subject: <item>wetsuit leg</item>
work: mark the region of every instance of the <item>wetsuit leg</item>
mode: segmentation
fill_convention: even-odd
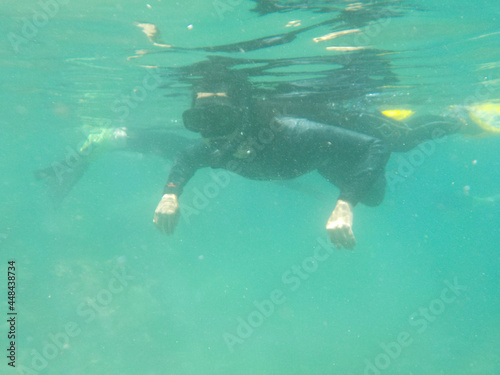
[[[361,116],[355,116],[351,115],[344,120],[339,122],[342,127],[349,127],[358,132],[371,135],[384,141],[390,148],[393,152],[408,152],[420,144],[432,139],[441,138],[458,132],[461,128],[462,124],[456,120],[440,116],[429,115],[412,117],[406,121],[399,121],[388,118],[382,115],[368,114]]]
[[[430,140],[441,138],[450,135],[458,133],[462,126],[460,122],[452,119],[440,116],[433,116],[430,115],[411,118],[407,123],[409,130],[398,140],[392,144],[394,152],[405,152],[409,151],[420,144]]]
[[[422,143],[429,140],[444,137],[459,132],[463,125],[458,121],[452,118],[432,115],[410,117],[407,121],[398,121],[387,117],[379,113],[365,113],[361,112],[340,110],[341,111],[318,111],[310,116],[312,120],[321,122],[348,129],[375,137],[384,141],[389,146],[392,151],[399,152],[407,152]]]
[[[191,139],[177,134],[177,132],[164,127],[157,127],[153,128],[126,128],[127,140],[126,150],[144,153],[152,153],[157,154],[167,159],[174,159],[180,151],[184,150],[188,146],[195,142]]]

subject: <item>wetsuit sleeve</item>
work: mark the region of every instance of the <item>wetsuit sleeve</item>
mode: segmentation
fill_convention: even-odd
[[[322,175],[340,188],[340,194],[338,199],[348,202],[354,205],[363,200],[364,197],[371,192],[376,183],[380,186],[380,180],[384,179],[385,167],[390,155],[390,151],[384,142],[376,138],[349,130],[333,126],[325,126],[322,131],[324,139],[328,140],[328,153],[326,163],[318,170]]]
[[[176,159],[170,171],[166,185],[163,194],[173,194],[180,196],[182,193],[184,187],[193,176],[198,169],[205,167],[209,165],[209,159],[210,151],[207,145],[202,142],[200,142],[187,148],[180,153]]]
[[[345,177],[345,185],[340,192],[339,199],[355,205],[371,192],[377,182],[381,180],[385,180],[385,167],[390,156],[390,153],[385,143],[377,138],[367,137],[363,136],[363,140],[358,139],[356,144],[359,148],[361,154],[359,159],[352,167],[349,174]],[[382,187],[385,188],[385,182]]]
[[[339,199],[355,205],[371,192],[376,182],[384,178],[385,168],[390,156],[390,152],[384,142],[376,138],[357,133],[347,130],[341,129],[343,134],[340,139],[342,152],[347,158],[349,167],[341,174],[342,181]]]

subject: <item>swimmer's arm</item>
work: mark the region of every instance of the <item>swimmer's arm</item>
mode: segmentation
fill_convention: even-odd
[[[184,187],[193,176],[198,169],[208,166],[210,154],[206,144],[200,142],[187,148],[180,153],[176,159],[170,171],[164,190],[163,194],[173,194],[180,196],[182,193]]]
[[[355,133],[349,131],[349,136],[343,138],[344,143],[339,147],[343,148],[342,154],[346,156],[345,161],[348,171],[338,199],[349,203],[354,207],[361,199],[361,198],[371,190],[376,181],[380,179],[385,173],[385,168],[390,156],[390,152],[384,142],[376,138]]]
[[[336,148],[341,154],[345,156],[345,165],[349,168],[344,180],[336,206],[328,220],[326,228],[332,243],[338,248],[354,249],[356,242],[352,229],[353,221],[353,208],[367,192],[374,187],[374,183],[384,174],[386,164],[389,158],[390,153],[385,143],[378,139],[368,136],[343,129],[339,129],[337,137],[334,140]],[[356,150],[355,154],[352,150]]]
[[[208,149],[204,143],[199,143],[188,148],[181,153],[176,160],[169,174],[168,181],[164,189],[164,193],[155,211],[154,217],[153,221],[159,231],[167,235],[173,234],[180,215],[178,198],[182,193],[184,187],[193,176],[197,170],[208,165],[209,157]]]

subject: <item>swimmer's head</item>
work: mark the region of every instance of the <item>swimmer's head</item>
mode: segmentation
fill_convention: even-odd
[[[196,85],[193,90],[191,108],[187,110],[183,113],[183,119],[185,127],[189,130],[199,132],[202,136],[207,138],[214,137],[221,137],[226,136],[232,133],[237,129],[241,128],[248,110],[250,99],[249,83],[245,80],[228,74],[214,74],[213,76]]]
[[[186,128],[191,131],[198,132],[205,138],[226,136],[234,132],[240,126],[242,119],[242,113],[231,101],[225,92],[197,92],[192,108],[186,110],[183,114],[183,121]]]

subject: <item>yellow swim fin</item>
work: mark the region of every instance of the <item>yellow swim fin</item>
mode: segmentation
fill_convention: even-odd
[[[482,130],[489,133],[493,133],[500,134],[500,102],[486,102],[488,103],[477,104],[467,108],[469,111],[469,118],[476,124],[480,126]]]
[[[381,111],[382,114],[390,118],[398,121],[402,121],[412,116],[415,112],[411,110],[399,109],[390,109],[392,110],[387,110]]]

